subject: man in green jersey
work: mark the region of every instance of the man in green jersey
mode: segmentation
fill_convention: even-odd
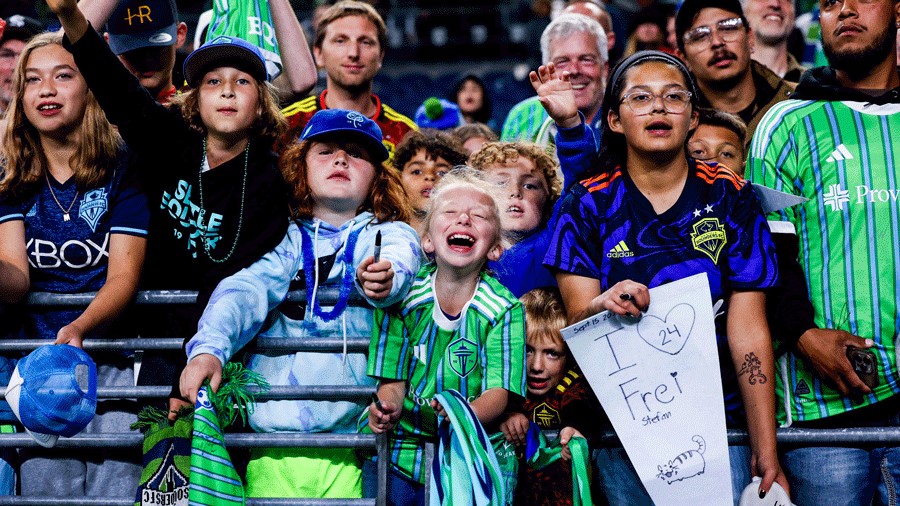
[[[752,140],[747,173],[754,182],[810,199],[804,203],[772,214],[774,228],[795,231],[799,241],[799,260],[804,269],[815,320],[780,361],[777,390],[781,402],[780,421],[786,426],[818,428],[900,425],[900,375],[897,368],[897,340],[900,327],[900,203],[900,140],[893,132],[900,131],[900,78],[895,61],[897,25],[900,20],[900,0],[820,0],[823,46],[831,66],[806,71],[791,99],[776,105],[764,116]],[[842,447],[797,448],[785,452],[784,463],[790,482],[793,501],[798,504],[873,504],[897,504],[900,475],[900,448]]]
[[[561,15],[548,25],[541,37],[542,63],[553,62],[558,70],[569,73],[578,109],[588,123],[595,127],[595,134],[599,133],[600,111],[608,69],[608,57],[609,39],[604,28],[584,11],[572,9]],[[501,141],[523,140],[537,143],[547,148],[550,153],[555,152],[556,126],[535,95],[515,105],[508,114],[502,129]]]

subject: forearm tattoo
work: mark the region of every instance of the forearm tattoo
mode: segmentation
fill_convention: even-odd
[[[742,376],[745,374],[749,373],[748,382],[752,385],[759,383],[764,385],[767,381],[767,377],[763,374],[761,360],[752,352],[745,355],[745,359],[740,369],[737,373],[738,376]]]

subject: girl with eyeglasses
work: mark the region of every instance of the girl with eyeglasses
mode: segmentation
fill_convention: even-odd
[[[700,273],[706,273],[710,283],[728,427],[748,429],[750,446],[731,446],[730,452],[735,505],[752,475],[763,477],[759,490],[761,498],[776,481],[787,490],[788,486],[776,453],[774,391],[774,357],[765,315],[765,289],[777,283],[775,250],[756,195],[748,184],[724,166],[689,158],[686,143],[698,123],[697,92],[686,66],[675,57],[658,51],[643,51],[618,64],[607,84],[602,110],[602,140],[599,172],[571,187],[561,203],[558,222],[544,262],[556,274],[570,324],[602,311],[637,317],[653,303],[647,289]],[[551,64],[530,76],[543,104],[560,127],[558,144],[563,165],[577,150],[593,150],[593,135],[575,108],[567,73],[558,75]],[[602,449],[597,465],[609,504],[652,504],[623,449]],[[691,237],[714,229],[718,238],[696,245]]]

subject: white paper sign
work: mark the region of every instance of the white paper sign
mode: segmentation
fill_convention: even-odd
[[[710,291],[707,276],[699,274],[650,290],[650,309],[640,318],[623,318],[606,311],[563,329],[563,336],[607,414],[645,487],[656,505],[732,505],[731,475],[726,432],[723,396]]]

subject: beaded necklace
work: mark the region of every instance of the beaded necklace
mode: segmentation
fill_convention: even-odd
[[[216,263],[225,263],[231,258],[236,249],[241,234],[244,210],[246,185],[248,173],[248,165],[250,141],[248,140],[244,155],[244,167],[240,208],[238,225],[234,241],[230,250],[225,257],[221,259],[217,259],[212,256],[210,245],[204,234],[203,244],[205,253],[210,260]],[[198,184],[200,199],[200,203],[201,223],[205,223],[205,211],[203,194],[202,177],[204,166],[207,165],[207,141],[204,136],[203,143],[203,156],[200,166],[200,172],[198,175]]]
[[[306,303],[312,307],[313,315],[327,322],[334,320],[344,311],[348,304],[351,290],[353,286],[353,276],[355,271],[352,267],[354,250],[359,235],[362,231],[362,227],[354,231],[352,229],[344,246],[344,252],[341,258],[343,265],[344,272],[341,282],[338,300],[334,307],[329,311],[324,311],[319,304],[317,298]],[[302,224],[297,222],[302,238],[303,267],[305,276],[305,286],[308,299],[314,292],[315,280],[315,264],[317,260],[314,256],[312,240]]]

